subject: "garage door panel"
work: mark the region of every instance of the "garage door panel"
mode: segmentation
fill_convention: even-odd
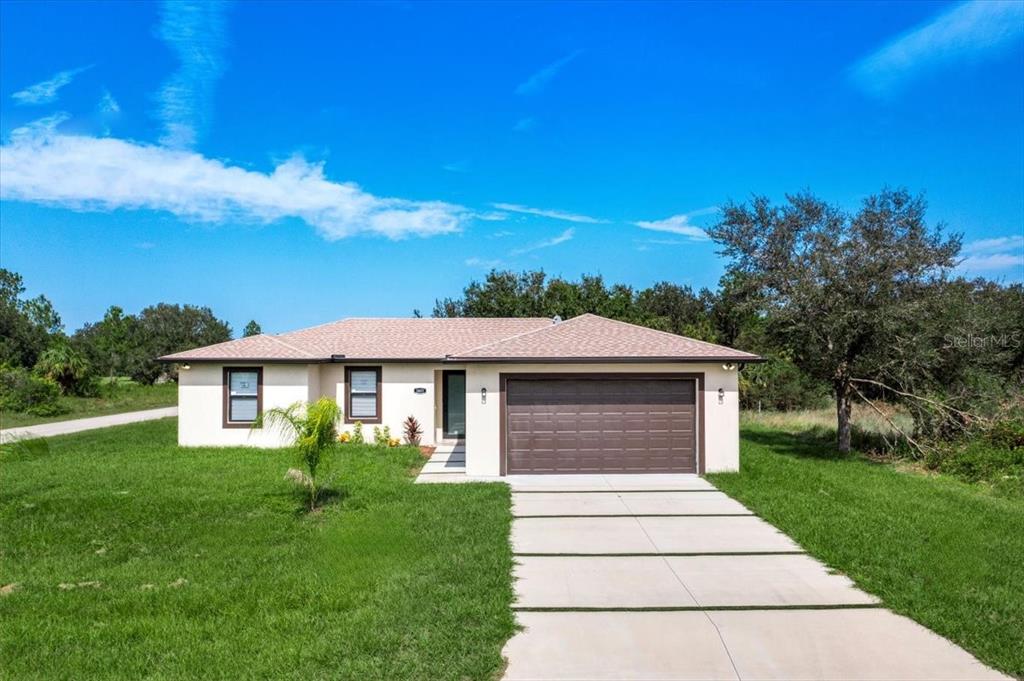
[[[692,379],[647,378],[625,379],[589,378],[555,379],[518,379],[510,376],[506,384],[506,452],[508,473],[696,472],[696,381]]]

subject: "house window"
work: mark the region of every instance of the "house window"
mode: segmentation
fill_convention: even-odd
[[[225,367],[224,372],[224,414],[223,423],[224,427],[250,427],[260,414],[262,410],[262,367]]]
[[[381,367],[346,367],[346,403],[345,414],[346,422],[351,423],[358,421],[365,423],[381,423]]]

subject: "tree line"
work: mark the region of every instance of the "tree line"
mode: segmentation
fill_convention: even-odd
[[[785,409],[816,405],[830,397],[836,407],[838,449],[851,450],[851,404],[860,400],[884,413],[877,401],[901,403],[914,417],[916,435],[938,436],[967,427],[967,422],[1020,402],[1024,375],[1024,287],[956,276],[962,237],[925,221],[926,201],[903,190],[886,189],[864,200],[858,210],[849,213],[808,193],[792,195],[779,205],[764,197],[723,206],[719,221],[706,231],[729,262],[716,291],[663,282],[638,290],[624,284],[607,284],[601,276],[585,275],[575,282],[539,271],[492,271],[481,281],[471,281],[460,297],[437,300],[432,313],[435,317],[552,316],[567,318],[587,312],[758,353],[770,361],[748,367],[740,374],[743,405]]]
[[[0,268],[0,408],[11,411],[25,411],[41,415],[60,413],[59,397],[63,395],[94,396],[117,384],[109,379],[128,377],[139,383],[151,384],[160,379],[176,380],[176,368],[155,361],[161,355],[232,339],[232,329],[228,323],[216,317],[209,307],[160,303],[145,308],[137,314],[126,314],[121,307],[111,306],[100,321],[86,324],[72,334],[66,333],[60,316],[49,299],[42,295],[26,299],[23,278],[15,272]],[[259,333],[258,323],[250,322],[245,332]]]

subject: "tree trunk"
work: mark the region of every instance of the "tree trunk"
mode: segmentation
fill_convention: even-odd
[[[835,389],[836,395],[837,419],[837,442],[839,451],[844,454],[849,453],[851,448],[851,427],[852,389],[849,381],[844,380],[836,383]]]

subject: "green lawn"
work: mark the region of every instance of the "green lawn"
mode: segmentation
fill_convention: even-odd
[[[987,663],[1017,677],[1024,677],[1024,499],[997,496],[985,487],[962,482],[946,477],[901,471],[893,465],[874,463],[857,456],[839,457],[818,437],[747,422],[742,431],[741,473],[708,475],[713,483],[794,538],[810,553],[854,579],[862,588],[882,598],[886,605],[956,642]]]
[[[219,678],[486,679],[501,674],[501,647],[513,633],[509,491],[502,485],[412,485],[410,473],[422,460],[417,450],[346,446],[339,461],[338,497],[321,513],[309,516],[283,474],[292,463],[287,453],[239,448],[180,449],[175,446],[175,420],[169,419],[51,439],[48,451],[6,451],[0,464],[0,585],[19,585],[0,599],[0,678]]]
[[[0,413],[0,427],[8,428],[97,416],[164,407],[175,406],[178,398],[177,383],[168,383],[153,385],[142,385],[125,380],[118,382],[116,389],[112,391],[105,387],[103,397],[62,397],[61,402],[67,411],[61,415],[44,417],[14,412]]]

